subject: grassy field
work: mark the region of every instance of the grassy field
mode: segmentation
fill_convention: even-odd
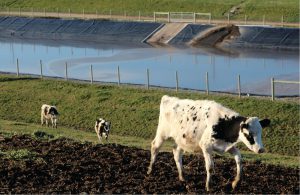
[[[299,22],[299,1],[295,0],[287,0],[283,1],[277,0],[216,0],[212,1],[208,0],[112,0],[54,0],[48,1],[50,0],[0,0],[0,8],[12,8],[19,9],[19,8],[31,10],[31,8],[41,10],[45,9],[55,11],[58,9],[61,12],[66,12],[70,9],[74,12],[82,13],[83,8],[87,14],[89,12],[95,13],[95,9],[102,13],[107,13],[111,10],[115,14],[122,14],[126,11],[128,15],[138,15],[138,11],[142,11],[142,14],[152,15],[154,11],[175,12],[193,12],[212,13],[212,19],[222,19],[227,20],[227,14],[233,7],[237,8],[235,12],[230,14],[232,19],[244,19],[245,15],[247,15],[249,20],[262,21],[264,14],[266,21],[274,21],[281,22],[282,14],[284,17],[284,22]]]
[[[94,121],[98,117],[106,118],[112,122],[112,135],[135,137],[139,139],[153,139],[158,121],[160,98],[166,94],[183,98],[198,99],[206,99],[215,100],[245,116],[257,116],[260,118],[267,118],[271,119],[272,123],[271,127],[267,128],[263,131],[263,138],[265,147],[269,153],[286,154],[293,156],[299,156],[299,104],[295,103],[278,101],[274,102],[267,99],[259,99],[252,97],[245,97],[241,98],[225,95],[212,95],[208,96],[202,93],[183,91],[177,93],[173,90],[155,89],[149,90],[123,86],[119,87],[112,85],[94,85],[62,81],[49,79],[43,80],[27,77],[22,77],[18,78],[10,75],[0,75],[0,114],[0,118],[4,120],[15,121],[19,123],[40,124],[40,106],[45,103],[56,105],[60,113],[59,126],[79,130],[80,134],[83,132],[93,132]]]

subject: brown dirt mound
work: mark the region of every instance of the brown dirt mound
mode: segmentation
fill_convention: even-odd
[[[3,151],[14,149],[27,149],[36,153],[35,159],[18,161],[14,160],[0,159],[0,193],[110,193],[154,193],[158,194],[163,193],[205,193],[205,181],[206,175],[204,165],[204,159],[200,156],[190,155],[184,156],[183,160],[186,182],[181,182],[178,180],[176,167],[171,153],[160,153],[154,167],[153,173],[149,176],[146,175],[147,167],[149,163],[150,151],[113,144],[103,145],[93,145],[89,143],[80,143],[65,139],[61,139],[48,142],[33,139],[28,136],[14,136],[11,138],[6,138],[0,142],[0,150]],[[244,162],[243,164],[244,178],[241,184],[234,193],[249,193],[270,194],[286,193],[299,194],[299,170],[277,166],[265,165],[258,162],[254,163]],[[235,161],[217,157],[215,159],[215,174],[213,177],[213,189],[211,193],[231,193],[228,183],[235,176]]]

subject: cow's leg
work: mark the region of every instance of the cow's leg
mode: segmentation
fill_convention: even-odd
[[[235,147],[231,148],[228,152],[233,155],[237,165],[237,174],[233,182],[232,183],[232,189],[234,190],[237,185],[241,179],[242,175],[242,170],[241,159],[241,155],[239,150]]]
[[[211,172],[214,172],[214,165],[212,155],[212,150],[206,149],[202,147],[202,149],[205,161],[205,165],[207,174],[206,183],[206,190],[209,191],[210,191],[211,174]]]
[[[55,117],[54,122],[54,127],[57,128],[57,119]]]
[[[96,133],[100,143],[102,143],[102,136],[101,138],[100,131],[97,129],[95,129]]]
[[[156,136],[154,140],[152,141],[151,146],[151,157],[150,164],[148,168],[147,174],[150,174],[152,172],[152,168],[154,163],[156,159],[156,157],[162,144],[164,140],[162,137],[160,137]]]
[[[49,126],[48,119],[45,119],[46,125],[48,128]]]
[[[42,114],[41,116],[41,123],[42,127],[44,123],[44,118]]]
[[[173,148],[173,152],[174,158],[177,168],[179,176],[179,180],[182,181],[184,181],[184,178],[182,172],[182,150],[181,148],[177,146],[178,147]]]
[[[51,117],[51,123],[53,129],[54,127],[55,126],[53,117]]]

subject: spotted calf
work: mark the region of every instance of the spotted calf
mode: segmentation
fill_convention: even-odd
[[[270,119],[259,120],[257,117],[245,117],[213,101],[203,100],[197,100],[197,101],[185,99],[184,100],[173,97],[163,96],[161,101],[160,108],[159,123],[157,129],[156,135],[151,145],[151,159],[147,174],[150,174],[157,155],[163,142],[169,138],[173,138],[176,144],[173,150],[174,157],[178,171],[179,180],[184,181],[182,170],[182,155],[183,151],[196,152],[202,151],[205,161],[205,165],[207,174],[206,183],[206,191],[210,190],[211,173],[214,169],[214,164],[212,154],[215,151],[221,153],[228,152],[234,156],[237,166],[237,174],[232,184],[233,190],[240,181],[242,172],[241,155],[235,145],[239,142],[243,142],[248,148],[256,153],[261,153],[265,151],[261,139],[262,129],[270,124]]]
[[[47,126],[49,126],[48,121],[49,120],[51,120],[51,123],[53,128],[57,128],[57,121],[59,113],[58,112],[56,107],[54,106],[49,105],[45,104],[43,104],[41,108],[41,125],[45,124],[43,123],[45,122]]]
[[[107,141],[108,141],[109,131],[110,133],[111,124],[110,122],[105,120],[101,118],[100,118],[96,120],[95,126],[95,130],[97,135],[100,142],[101,144],[102,140],[103,135],[104,136],[106,140]]]

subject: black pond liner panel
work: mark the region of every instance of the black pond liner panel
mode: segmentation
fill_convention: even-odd
[[[0,37],[11,37],[35,39],[48,39],[63,40],[67,39],[79,41],[91,41],[108,42],[112,41],[133,42],[140,42],[162,24],[158,23],[127,22],[121,22],[102,20],[82,20],[76,19],[72,20],[68,19],[34,18],[14,17],[0,17]]]

